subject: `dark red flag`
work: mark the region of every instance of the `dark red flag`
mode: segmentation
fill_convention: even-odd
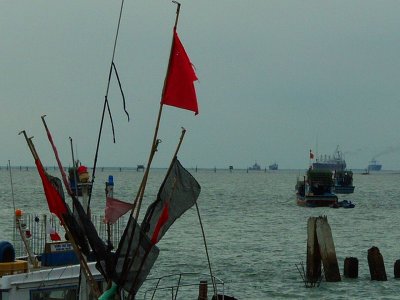
[[[48,175],[44,169],[39,159],[35,159],[35,163],[38,171],[41,178],[45,194],[50,212],[54,213],[61,220],[63,219],[63,215],[67,213],[68,211],[66,204],[63,198],[63,195],[61,183],[59,179],[55,177]],[[56,184],[55,180],[59,181]]]
[[[173,39],[168,70],[165,81],[165,85],[161,102],[163,104],[193,111],[197,116],[198,112],[198,107],[196,94],[194,85],[194,81],[198,79],[193,68],[193,66],[181,42],[175,29],[174,30]]]
[[[310,159],[314,159],[314,155],[311,149],[310,150]]]
[[[129,203],[110,197],[106,197],[106,204],[104,221],[111,224],[115,223],[119,218],[133,208],[133,204]]]

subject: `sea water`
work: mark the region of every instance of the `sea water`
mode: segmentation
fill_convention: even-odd
[[[240,299],[400,299],[400,281],[393,278],[393,263],[400,258],[400,173],[380,171],[369,175],[354,174],[355,193],[348,195],[340,195],[339,200],[348,199],[357,205],[353,209],[313,208],[296,206],[294,189],[297,177],[302,177],[305,172],[291,170],[265,171],[225,170],[189,170],[202,186],[198,206],[204,230],[213,274],[224,281],[224,293]],[[306,261],[307,220],[312,216],[326,216],[331,227],[341,275],[345,257],[357,257],[359,261],[359,277],[355,279],[342,278],[342,282],[332,283],[322,281],[319,287],[305,289],[301,276],[295,265]],[[160,253],[149,277],[181,272],[210,273],[198,216],[196,208],[192,208],[174,223],[159,243]],[[9,170],[3,167],[0,171],[0,225],[2,229],[2,240],[12,239],[14,206],[28,213],[43,213],[47,211],[47,205],[37,171],[33,168],[13,169],[11,173],[13,182],[13,196],[11,187]],[[104,183],[110,174],[114,176],[114,196],[119,199],[133,202],[143,173],[135,170],[97,169],[91,204],[93,214],[103,215],[105,203]],[[384,259],[388,280],[384,282],[371,281],[367,259],[367,250],[373,246],[378,247]],[[151,170],[139,218],[143,217],[147,207],[154,199],[166,173],[165,169]],[[138,298],[143,299],[148,286],[143,285]],[[155,299],[171,299],[171,292],[166,296],[156,295]],[[48,172],[58,176],[58,171],[51,168]],[[179,297],[176,299],[191,299],[196,297]],[[193,286],[194,296],[199,287]],[[206,275],[205,280],[211,281]]]

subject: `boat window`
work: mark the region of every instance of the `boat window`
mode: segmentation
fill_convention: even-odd
[[[77,288],[76,286],[72,286],[68,287],[64,287],[56,289],[48,289],[31,291],[31,295],[30,299],[33,300],[64,300],[62,299],[69,300],[74,300],[78,299],[78,295]]]

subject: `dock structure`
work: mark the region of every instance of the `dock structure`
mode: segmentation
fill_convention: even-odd
[[[309,218],[308,225],[307,254],[307,280],[311,282],[317,278],[319,270],[321,269],[321,261],[323,266],[325,278],[326,282],[336,282],[341,281],[341,278],[332,235],[331,229],[326,216],[317,218],[313,217]]]

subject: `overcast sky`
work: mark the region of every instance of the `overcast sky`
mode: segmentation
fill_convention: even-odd
[[[167,167],[172,156],[183,126],[188,130],[179,157],[185,167],[193,167],[246,168],[256,161],[264,167],[276,161],[281,168],[307,168],[309,149],[320,154],[332,154],[338,144],[344,153],[349,168],[364,168],[374,156],[389,170],[400,170],[400,1],[345,0],[330,1],[208,0],[196,1],[182,0],[178,33],[195,67],[199,80],[196,85],[200,113],[196,116],[191,112],[167,106],[163,109],[159,137],[162,141],[153,164],[157,167]],[[13,165],[33,165],[33,160],[24,139],[17,134],[24,128],[33,139],[44,165],[54,165],[55,161],[42,125],[40,117],[45,114],[64,165],[71,165],[70,135],[74,141],[75,155],[90,167],[93,163],[121,1],[101,0],[35,0],[2,0],[0,4],[0,58],[1,138],[0,165],[6,165],[9,159]],[[97,166],[130,167],[146,163],[154,130],[170,49],[176,6],[168,0],[138,1],[126,0],[122,16],[121,27],[114,60],[119,72],[131,121],[127,121],[115,76],[111,80],[109,99],[116,135],[116,144],[112,143],[110,119],[106,115]]]

